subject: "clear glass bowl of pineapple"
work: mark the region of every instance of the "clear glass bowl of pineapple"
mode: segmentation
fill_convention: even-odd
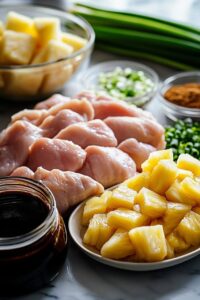
[[[85,20],[65,12],[49,8],[30,5],[1,5],[0,16],[0,99],[27,101],[34,101],[42,99],[62,89],[72,76],[87,68],[93,47],[95,36],[93,29]]]
[[[89,255],[102,262],[116,267],[133,270],[149,270],[158,269],[175,265],[200,254],[200,161],[188,154],[181,154],[176,163],[173,160],[173,154],[171,149],[152,152],[149,159],[142,164],[142,172],[134,177],[127,180],[111,190],[105,191],[102,195],[93,197],[89,199],[78,207],[69,219],[69,230],[75,242]]]

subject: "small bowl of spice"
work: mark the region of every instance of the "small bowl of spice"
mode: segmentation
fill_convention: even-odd
[[[97,93],[104,94],[108,95],[118,100],[125,101],[138,106],[142,106],[151,100],[155,95],[157,91],[158,85],[158,77],[154,70],[142,64],[137,63],[130,61],[111,61],[107,62],[101,63],[92,67],[83,75],[82,79],[82,83],[86,89],[96,91]]]
[[[200,120],[200,71],[194,71],[190,72],[183,72],[170,77],[165,80],[162,85],[160,89],[160,93],[159,94],[161,103],[165,113],[169,118],[173,120],[180,119],[184,119],[187,117],[194,119]]]

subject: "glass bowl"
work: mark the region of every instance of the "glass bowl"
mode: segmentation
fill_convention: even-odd
[[[7,13],[11,10],[29,17],[55,17],[59,19],[61,24],[61,31],[72,33],[84,38],[88,41],[84,47],[68,56],[67,57],[54,62],[49,62],[35,65],[5,66],[0,66],[0,98],[2,99],[26,101],[34,101],[44,99],[50,95],[61,90],[64,86],[71,78],[71,77],[88,67],[90,58],[94,43],[95,35],[91,26],[83,19],[64,12],[59,10],[31,5],[4,5],[0,5],[0,18],[4,23]]]
[[[196,120],[200,120],[200,109],[196,108],[190,108],[174,104],[165,99],[163,95],[169,88],[175,85],[179,85],[187,83],[199,83],[200,85],[200,71],[194,71],[190,72],[182,72],[169,77],[164,81],[159,90],[159,99],[165,114],[168,118],[174,121],[178,119],[183,119],[188,118],[188,117]]]
[[[83,74],[81,82],[84,88],[88,90],[92,90],[96,92],[104,94],[108,94],[106,91],[101,89],[98,83],[100,73],[107,73],[113,71],[117,67],[121,67],[122,69],[129,68],[130,68],[135,71],[142,71],[146,77],[152,81],[153,82],[153,86],[151,90],[139,96],[129,97],[119,101],[124,101],[138,106],[142,106],[151,100],[155,95],[157,91],[158,87],[158,81],[159,81],[157,73],[152,69],[148,67],[145,65],[137,63],[133,61],[121,60],[117,61],[113,61],[105,62],[98,64],[91,68]]]

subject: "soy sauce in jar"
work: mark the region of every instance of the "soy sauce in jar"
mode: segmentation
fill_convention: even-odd
[[[58,273],[65,260],[67,247],[67,238],[65,226],[63,220],[59,215],[56,207],[55,200],[51,192],[42,184],[29,179],[17,177],[6,177],[0,179],[0,280],[1,286],[0,291],[0,295],[18,295],[33,291],[43,286],[55,277]]]

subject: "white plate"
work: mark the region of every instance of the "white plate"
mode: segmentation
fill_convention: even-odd
[[[160,262],[144,263],[137,263],[126,261],[115,260],[102,257],[97,250],[84,244],[82,238],[84,233],[84,229],[81,223],[82,215],[85,202],[83,202],[73,211],[69,219],[69,231],[74,241],[79,247],[83,251],[89,256],[94,259],[104,264],[117,268],[121,269],[125,269],[135,271],[147,271],[160,269],[169,267],[177,265],[190,259],[200,254],[200,247],[194,250],[190,250],[190,251],[184,254],[171,259],[167,259]]]

